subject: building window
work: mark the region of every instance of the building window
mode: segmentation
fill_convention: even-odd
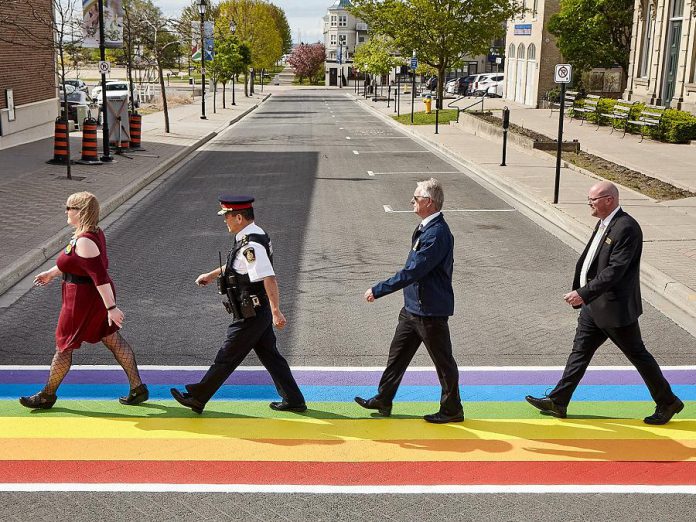
[[[339,15],[338,18],[338,23],[339,27],[346,27],[347,25],[347,15]]]
[[[508,57],[511,58],[515,58],[515,45],[511,43],[509,47]]]
[[[331,34],[330,37],[330,45],[332,46],[336,46],[337,44],[337,35],[335,34]]]
[[[649,76],[650,56],[652,52],[652,42],[654,22],[652,16],[653,11],[652,7],[649,3],[646,10],[643,28],[643,43],[641,51],[641,58],[639,70],[639,77],[645,78]]]
[[[330,20],[330,26],[332,27],[336,27],[337,23],[337,16],[335,15],[331,15]]]
[[[517,50],[517,58],[520,59],[524,59],[525,57],[525,51],[524,44],[520,43]]]
[[[347,35],[343,34],[339,34],[338,37],[338,44],[343,46],[347,45]]]
[[[530,44],[527,49],[527,59],[530,60],[535,60],[536,56],[536,51],[535,46],[534,44]]]
[[[538,0],[533,0],[532,17],[535,21],[537,19],[538,9]]]
[[[358,42],[361,43],[363,43],[365,41],[365,37],[363,36],[359,36],[358,38]]]

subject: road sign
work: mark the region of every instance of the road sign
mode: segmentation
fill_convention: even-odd
[[[106,61],[99,61],[98,69],[99,69],[100,74],[106,74],[110,72],[110,62]]]
[[[411,68],[415,70],[417,68],[418,64],[418,62],[417,57],[412,57],[411,60],[411,65],[410,63]]]
[[[570,84],[572,77],[572,66],[569,64],[556,64],[554,74],[554,83]]]

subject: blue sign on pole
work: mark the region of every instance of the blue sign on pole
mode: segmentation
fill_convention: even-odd
[[[418,62],[417,57],[412,57],[411,60],[411,68],[415,70],[417,68],[418,64]]]

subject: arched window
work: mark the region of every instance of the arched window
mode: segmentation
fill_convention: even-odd
[[[649,74],[649,70],[651,62],[650,57],[652,53],[652,45],[654,29],[654,23],[653,12],[654,8],[651,2],[646,2],[643,12],[644,19],[643,22],[643,37],[638,77],[647,77]]]
[[[515,58],[515,46],[514,44],[510,44],[509,48],[508,57],[511,58]]]
[[[520,43],[517,49],[517,58],[520,59],[524,59],[525,57],[525,49],[524,44]]]
[[[530,44],[527,49],[527,59],[530,60],[535,60],[536,56],[536,51],[535,46],[534,44]]]

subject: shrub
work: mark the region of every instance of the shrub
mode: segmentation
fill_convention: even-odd
[[[674,143],[684,143],[696,138],[696,116],[690,113],[684,111],[673,109],[666,109],[659,129],[651,129],[651,135],[663,141]]]

